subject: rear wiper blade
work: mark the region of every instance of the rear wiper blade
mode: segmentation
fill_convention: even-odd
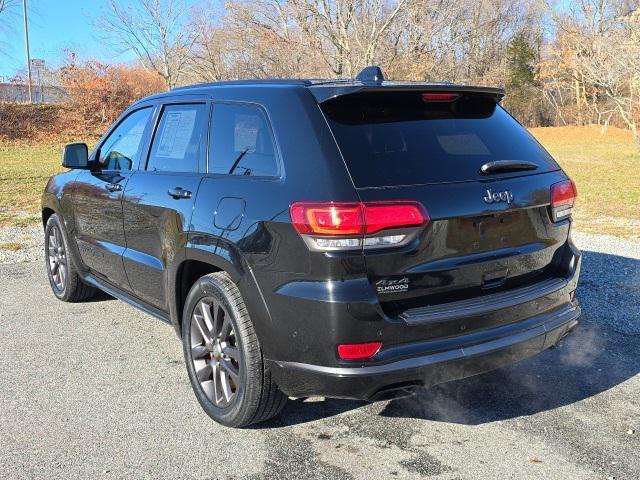
[[[480,168],[480,174],[488,174],[500,172],[511,171],[530,170],[534,170],[538,168],[537,164],[532,162],[519,160],[498,160],[485,163]]]
[[[229,175],[233,174],[242,158],[249,152],[249,148],[245,148],[239,155],[235,160],[230,169],[228,173]]]

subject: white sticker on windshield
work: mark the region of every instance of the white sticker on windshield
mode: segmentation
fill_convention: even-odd
[[[162,131],[160,137],[160,142],[155,156],[174,159],[184,159],[193,133],[197,111],[194,109],[179,111],[171,111],[167,113]]]

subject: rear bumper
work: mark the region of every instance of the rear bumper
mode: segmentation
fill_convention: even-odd
[[[336,281],[295,281],[284,284],[275,291],[282,300],[271,302],[272,314],[280,323],[277,337],[269,339],[283,346],[277,350],[277,357],[265,353],[265,360],[275,380],[284,392],[293,397],[318,396],[372,400],[382,399],[390,389],[398,388],[400,395],[417,386],[429,386],[470,376],[504,366],[533,355],[551,346],[576,325],[581,312],[572,294],[577,288],[582,255],[570,241],[562,248],[559,269],[560,276],[521,288],[448,304],[442,308],[436,306],[415,309],[395,318],[387,317],[382,310],[367,278]],[[336,348],[337,344],[365,342],[379,339],[382,343],[382,349],[370,360],[356,362],[337,359]]]
[[[345,367],[332,367],[293,362],[266,360],[276,382],[287,395],[295,397],[316,396],[357,399],[375,401],[409,394],[416,386],[429,386],[475,375],[517,362],[554,345],[576,325],[581,312],[577,304],[571,303],[551,312],[531,318],[504,332],[493,331],[492,339],[441,350],[434,340],[411,345],[411,356],[384,363],[367,366]]]

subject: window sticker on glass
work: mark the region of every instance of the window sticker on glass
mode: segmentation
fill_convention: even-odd
[[[160,142],[155,156],[175,159],[180,159],[184,158],[193,133],[197,110],[190,109],[190,110],[175,111],[167,112],[166,120],[160,136]]]

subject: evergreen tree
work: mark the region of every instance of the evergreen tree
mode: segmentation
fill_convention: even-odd
[[[505,82],[506,90],[505,104],[512,114],[523,123],[528,123],[534,120],[536,113],[530,108],[532,101],[537,100],[539,92],[534,92],[538,86],[537,77],[538,71],[536,66],[538,60],[536,50],[524,33],[518,33],[512,39],[507,48],[507,69]]]

